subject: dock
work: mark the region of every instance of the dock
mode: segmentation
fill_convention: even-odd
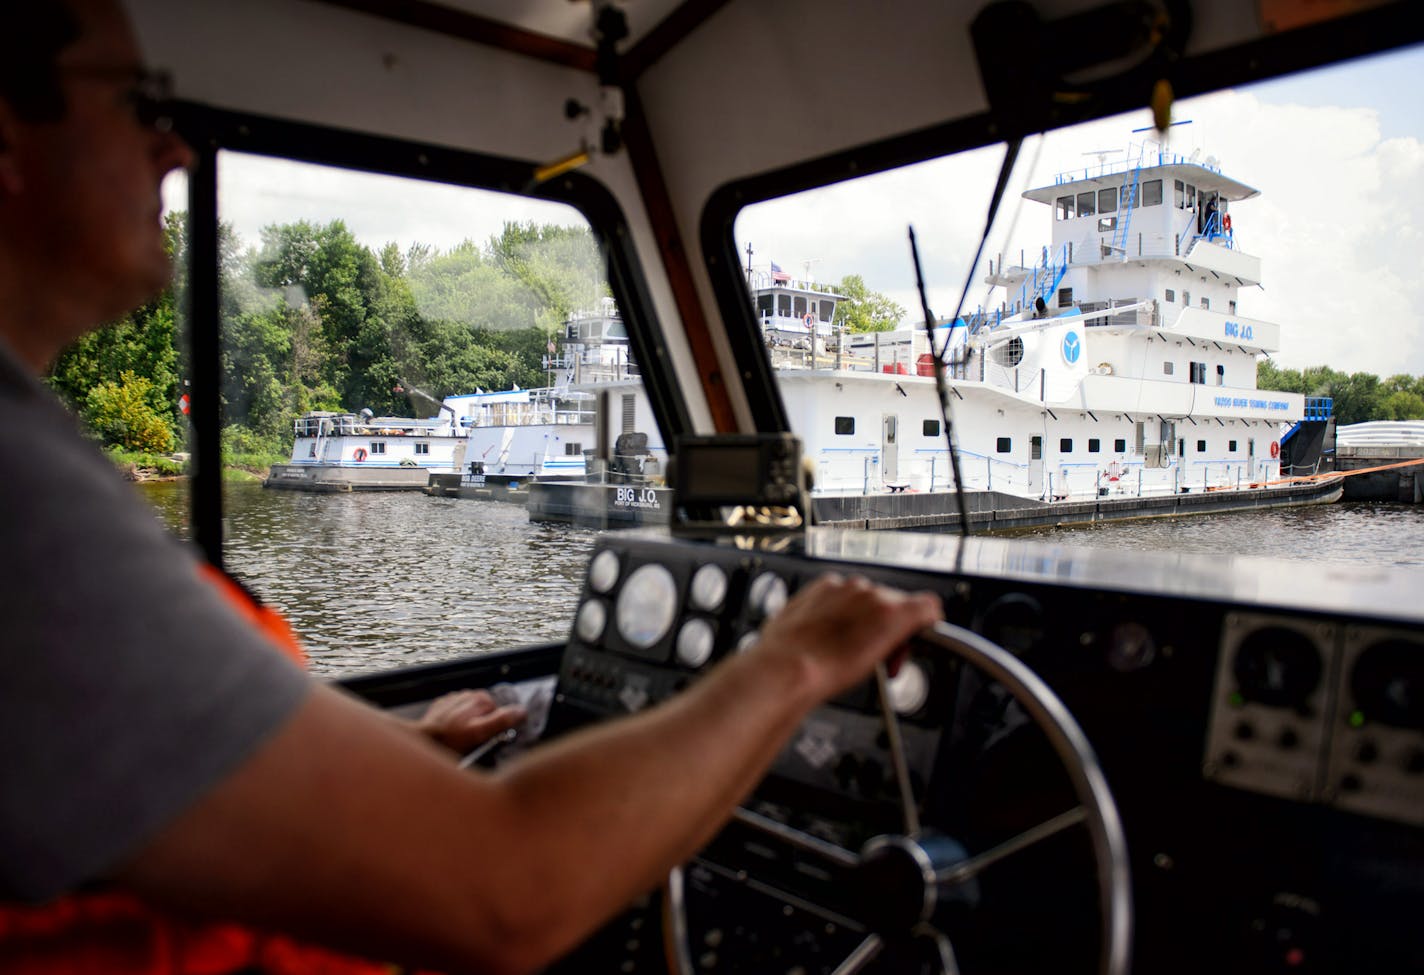
[[[1376,501],[1419,504],[1424,502],[1424,446],[1357,445],[1336,447],[1335,470],[1347,474],[1343,497],[1346,501]]]

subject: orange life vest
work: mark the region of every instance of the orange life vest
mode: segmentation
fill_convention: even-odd
[[[8,975],[73,975],[78,972],[108,975],[391,975],[400,969],[233,924],[183,920],[147,905],[142,899],[119,891],[103,890],[69,895],[42,906],[0,902],[0,971]],[[235,610],[261,630],[280,650],[305,666],[305,653],[286,619],[270,608],[262,605],[231,577],[211,566],[204,565],[200,574],[226,597]]]

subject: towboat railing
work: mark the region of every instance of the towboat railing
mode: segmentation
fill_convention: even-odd
[[[349,414],[315,414],[297,418],[294,422],[294,431],[297,437],[342,436],[437,436],[450,435],[452,431],[450,423],[442,418],[419,419],[380,417],[365,417]]]
[[[1157,143],[1131,143],[1124,159],[1110,161],[1101,159],[1098,165],[1067,170],[1054,175],[1054,186],[1088,179],[1125,173],[1138,166],[1149,168],[1171,165],[1187,165],[1196,166],[1219,175],[1221,171],[1220,165],[1198,158],[1196,154],[1186,156],[1164,150]]]
[[[1016,461],[961,448],[961,472],[966,490],[1000,492],[1047,501],[1085,501],[1099,498],[1156,497],[1282,485],[1273,463],[1253,458],[1176,461],[1162,468],[1148,467],[1141,458],[1076,462]],[[917,448],[889,460],[880,446],[825,448],[816,455],[816,495],[870,495],[903,492],[947,492],[955,488],[947,452],[941,449]]]

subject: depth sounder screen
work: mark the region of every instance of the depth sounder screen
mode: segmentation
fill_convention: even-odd
[[[760,450],[755,446],[736,445],[687,451],[685,457],[679,459],[684,473],[682,485],[689,500],[755,499],[758,495],[760,486]]]

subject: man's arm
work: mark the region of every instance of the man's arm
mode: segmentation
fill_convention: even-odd
[[[494,774],[462,774],[448,756],[377,713],[327,688],[317,688],[292,719],[246,763],[151,842],[117,880],[163,905],[276,928],[372,956],[465,970],[525,972],[556,958],[704,844],[759,778],[809,708],[866,677],[874,666],[941,614],[935,596],[898,594],[857,579],[824,578],[809,586],[766,626],[756,647],[729,658],[685,693],[655,709],[551,743]]]

